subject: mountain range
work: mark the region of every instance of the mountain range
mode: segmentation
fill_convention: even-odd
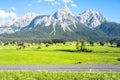
[[[64,6],[53,14],[54,15],[41,15],[34,13],[29,13],[20,18],[15,19],[10,21],[0,23],[0,38],[9,38],[14,39],[12,38],[20,39],[18,38],[25,39],[48,39],[52,38],[72,40],[76,40],[78,38],[88,40],[93,40],[95,41],[100,40],[104,40],[112,38],[116,38],[120,36],[120,24],[116,23],[110,22],[100,13],[91,9],[88,10],[84,12],[83,13],[76,16],[71,12],[69,8],[66,5]]]

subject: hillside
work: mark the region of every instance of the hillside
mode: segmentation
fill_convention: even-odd
[[[96,30],[101,31],[107,34],[108,36],[113,37],[119,38],[120,36],[120,24],[113,22],[105,22],[101,24],[101,25],[96,28]]]

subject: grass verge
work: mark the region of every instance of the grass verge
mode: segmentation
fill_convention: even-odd
[[[98,72],[100,73],[95,73],[91,72],[93,73],[85,72],[76,73],[74,72],[75,73],[69,72],[0,72],[0,80],[119,80],[120,78],[120,73],[112,72],[114,73],[108,72],[103,72],[105,73]]]

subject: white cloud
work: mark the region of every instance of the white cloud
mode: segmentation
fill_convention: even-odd
[[[41,0],[43,1],[51,4],[52,5],[60,5],[60,0]]]
[[[66,4],[69,3],[72,7],[76,7],[77,9],[77,6],[74,2],[73,0],[64,0],[62,1]]]
[[[53,2],[50,4],[55,5],[60,5],[60,3],[58,2]]]
[[[17,17],[15,13],[12,11],[10,11],[9,16],[13,19]]]
[[[37,0],[38,3],[45,2],[50,3],[52,5],[60,5],[60,1],[64,1],[62,0]]]
[[[5,12],[4,10],[0,10],[0,18],[8,18],[9,17],[9,13]]]
[[[73,3],[73,1],[71,0],[63,0],[63,2],[68,3]]]
[[[8,18],[12,18],[13,19],[17,17],[15,13],[13,11],[7,12],[3,10],[0,10],[0,18],[4,19]]]
[[[77,5],[75,4],[71,4],[72,7],[77,7]]]
[[[67,4],[68,3],[72,4],[70,5],[74,7],[78,6],[72,3],[74,3],[73,0],[35,0],[39,3],[44,2],[50,3],[52,5],[59,5],[63,3]],[[30,6],[30,5],[29,4],[29,6]]]

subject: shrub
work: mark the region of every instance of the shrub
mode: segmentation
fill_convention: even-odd
[[[120,41],[118,44],[117,42],[117,47],[120,47]]]
[[[41,46],[38,46],[37,49],[41,49]]]
[[[94,42],[92,41],[89,42],[90,46],[94,46]]]
[[[92,52],[92,50],[87,49],[86,46],[86,42],[85,41],[81,41],[81,46],[79,42],[80,41],[77,41],[76,46],[77,51],[82,52]]]
[[[119,61],[120,61],[120,58],[116,59]]]
[[[77,51],[81,50],[80,49],[80,45],[79,40],[77,40],[76,47]]]
[[[100,46],[104,46],[105,44],[102,42],[100,42]]]
[[[50,44],[46,43],[46,47],[49,47],[49,45]]]

